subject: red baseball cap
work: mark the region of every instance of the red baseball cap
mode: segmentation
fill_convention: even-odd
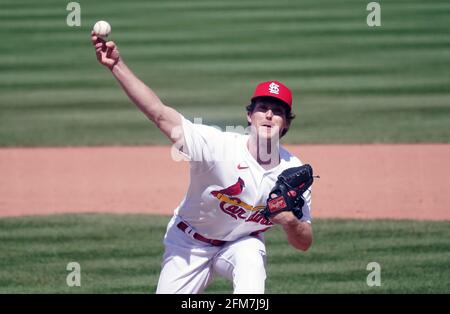
[[[268,82],[263,82],[257,85],[254,93],[252,97],[252,100],[257,97],[261,97],[266,96],[276,98],[282,101],[288,105],[291,110],[292,108],[292,93],[290,89],[283,84],[277,81],[266,81]]]

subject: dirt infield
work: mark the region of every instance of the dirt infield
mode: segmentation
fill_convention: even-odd
[[[45,214],[93,212],[170,214],[181,200],[189,182],[188,163],[172,161],[169,146],[144,147],[53,148],[0,148],[0,216],[41,215]],[[450,220],[450,165],[450,145],[430,144],[426,145],[321,145],[287,146],[291,151],[306,163],[311,163],[321,178],[313,185],[313,218],[359,218],[363,219],[380,218],[434,220]]]

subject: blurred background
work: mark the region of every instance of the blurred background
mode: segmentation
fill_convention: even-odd
[[[111,40],[116,42],[124,59],[142,80],[154,89],[165,103],[178,109],[188,118],[203,117],[203,123],[219,125],[246,125],[245,108],[257,83],[266,80],[279,80],[291,87],[294,93],[294,108],[297,118],[285,140],[290,143],[383,143],[448,142],[450,138],[450,3],[445,0],[422,1],[416,0],[379,1],[381,8],[381,27],[369,27],[366,22],[368,1],[356,0],[335,1],[329,0],[257,0],[202,0],[78,1],[81,7],[81,27],[69,27],[66,23],[68,1],[2,0],[0,14],[1,49],[0,54],[0,146],[54,146],[168,143],[129,101],[107,69],[98,65],[90,41],[90,32],[96,20],[107,20],[112,26]]]

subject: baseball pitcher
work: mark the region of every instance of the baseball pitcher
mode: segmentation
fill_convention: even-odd
[[[266,250],[263,233],[275,225],[281,225],[290,244],[298,250],[306,251],[312,244],[311,209],[311,186],[313,182],[313,173],[310,165],[302,165],[301,161],[279,145],[279,138],[286,134],[294,117],[292,110],[292,94],[289,88],[277,81],[263,82],[257,85],[246,111],[249,132],[242,134],[220,131],[216,128],[192,123],[171,107],[166,106],[151,89],[135,76],[125,63],[114,43],[106,41],[92,33],[91,38],[99,62],[108,68],[132,101],[166,136],[190,162],[190,185],[184,198],[175,209],[164,238],[165,250],[156,293],[201,293],[216,275],[222,276],[232,281],[234,293],[264,293],[266,274]]]

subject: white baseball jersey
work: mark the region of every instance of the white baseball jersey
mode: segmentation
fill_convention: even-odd
[[[279,174],[285,169],[302,165],[301,161],[280,146],[280,164],[274,168],[267,170],[260,166],[250,153],[247,147],[249,136],[232,132],[223,132],[213,127],[193,123],[182,117],[182,123],[186,145],[183,149],[183,154],[190,160],[190,185],[183,201],[175,210],[175,214],[190,225],[197,232],[206,238],[228,241],[232,241],[258,231],[266,230],[274,224],[267,220],[258,212],[265,206],[268,196],[276,181]],[[307,190],[304,195],[305,201],[302,220],[310,222],[311,191]]]

